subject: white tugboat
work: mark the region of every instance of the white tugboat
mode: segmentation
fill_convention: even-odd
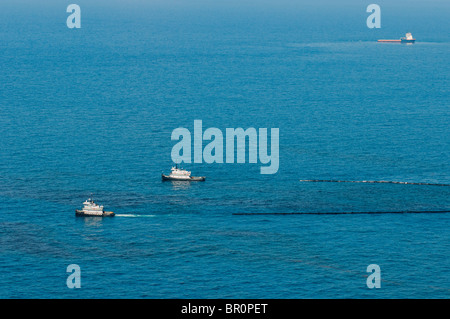
[[[76,216],[81,216],[88,217],[86,216],[101,217],[111,217],[115,215],[113,212],[109,211],[105,211],[103,210],[103,206],[101,206],[97,204],[90,198],[83,203],[84,207],[80,210],[76,210]]]
[[[179,169],[177,165],[176,166],[171,168],[171,174],[167,175],[162,174],[162,180],[165,181],[169,180],[176,181],[205,181],[205,177],[201,176],[199,177],[191,176],[191,172],[180,168]]]

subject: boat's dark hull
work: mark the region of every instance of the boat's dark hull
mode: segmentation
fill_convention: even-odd
[[[189,179],[183,178],[172,177],[167,175],[162,174],[162,180],[165,181],[205,181],[205,177],[197,177],[191,176]]]
[[[80,210],[75,210],[76,216],[81,217],[111,217],[115,216],[115,213],[107,211],[104,211],[102,215],[87,214]]]

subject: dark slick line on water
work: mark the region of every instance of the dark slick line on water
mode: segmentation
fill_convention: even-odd
[[[371,211],[363,212],[309,212],[311,213],[305,212],[301,212],[281,213],[232,213],[232,215],[347,215],[351,214],[355,215],[362,214],[437,214],[450,213],[450,210],[442,210],[440,211],[387,211],[369,212]]]
[[[415,182],[411,182],[391,181],[358,181],[338,180],[323,180],[314,179],[310,180],[298,180],[301,182],[315,182],[320,183],[318,182],[335,183],[376,183],[397,184],[418,185],[437,186],[443,186],[450,187],[450,184],[440,183],[435,183]]]

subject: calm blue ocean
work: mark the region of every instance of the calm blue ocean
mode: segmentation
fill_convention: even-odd
[[[66,27],[68,1],[1,1],[0,8],[0,298],[450,298],[450,214],[308,215],[236,215],[232,213],[357,212],[450,210],[450,187],[429,185],[299,182],[307,179],[377,180],[450,184],[450,83],[450,3],[446,1],[377,1],[382,9],[381,29],[369,29],[366,25],[368,3],[356,1],[306,3],[301,1],[77,1],[81,8],[81,30]],[[280,128],[280,170],[274,175],[260,175],[260,164],[187,164],[183,167],[208,178],[205,183],[161,183],[161,173],[171,170],[172,130],[183,126],[193,131],[194,120],[203,120],[203,128]],[[97,201],[119,215],[109,219],[76,218],[74,213],[93,192]],[[381,289],[369,289],[366,285],[368,264],[378,264],[381,269]],[[81,269],[81,290],[66,287],[68,264],[78,264]],[[376,43],[379,38],[397,39],[410,31],[418,41],[413,45]]]

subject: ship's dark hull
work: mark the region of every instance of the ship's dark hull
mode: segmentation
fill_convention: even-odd
[[[115,213],[107,211],[104,211],[102,215],[87,214],[84,212],[80,210],[75,210],[76,216],[79,217],[111,217],[115,216]]]
[[[162,174],[162,180],[165,181],[205,181],[205,177],[196,177],[192,176],[189,178],[188,179],[184,178],[179,178],[166,175]]]

